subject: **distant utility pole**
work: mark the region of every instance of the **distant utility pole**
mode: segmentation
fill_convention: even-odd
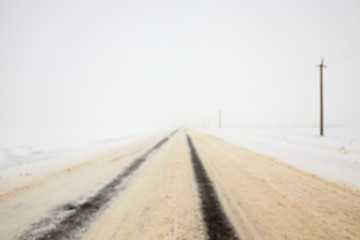
[[[323,105],[323,68],[327,66],[324,65],[324,58],[322,58],[321,63],[321,64],[317,66],[320,67],[320,136],[323,136],[324,134],[324,122]]]
[[[221,116],[221,110],[219,110],[219,129],[221,129],[221,123],[222,125],[221,119],[222,121]]]

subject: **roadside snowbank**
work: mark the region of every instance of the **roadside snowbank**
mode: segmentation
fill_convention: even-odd
[[[239,129],[201,130],[224,139],[235,144],[239,145],[262,154],[270,156],[299,168],[332,180],[341,181],[360,188],[360,128],[327,128],[324,137],[318,136],[318,128],[255,128],[253,129]]]
[[[90,154],[124,145],[143,138],[160,131],[157,129],[145,129],[140,130],[131,130],[120,132],[118,132],[116,136],[105,137],[83,136],[82,138],[77,135],[73,137],[69,136],[65,139],[48,139],[48,143],[37,144],[29,142],[24,145],[0,146],[0,177],[15,173],[27,172],[28,171],[43,166],[50,165],[57,162],[73,161],[76,157]]]

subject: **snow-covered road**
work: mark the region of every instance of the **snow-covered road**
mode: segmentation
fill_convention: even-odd
[[[122,147],[96,154],[81,161],[68,162],[68,166],[60,165],[29,171],[27,175],[11,175],[0,178],[0,239],[7,239],[61,239],[242,239],[360,239],[360,191],[342,184],[332,182],[259,154],[227,142],[219,138],[196,131],[179,129],[173,136],[168,131]]]

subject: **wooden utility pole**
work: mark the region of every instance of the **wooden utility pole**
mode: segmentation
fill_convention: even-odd
[[[323,68],[327,66],[324,65],[324,59],[322,58],[321,64],[317,66],[320,67],[320,136],[323,136],[324,134],[324,121],[323,104]]]
[[[221,117],[221,110],[219,110],[219,129],[221,129],[222,122],[220,121],[222,120]]]

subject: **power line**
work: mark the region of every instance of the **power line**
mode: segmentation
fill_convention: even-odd
[[[309,70],[298,76],[299,77],[297,77],[293,79],[298,81],[306,78],[314,74],[315,72],[315,70],[311,69],[313,70]]]
[[[357,41],[336,51],[328,55],[327,54],[328,63],[332,65],[336,64],[341,62],[355,57],[359,55],[360,53],[360,41]]]
[[[312,65],[308,65],[310,66],[305,67],[298,71],[293,74],[291,74],[283,78],[290,79],[292,79],[294,81],[298,81],[306,78],[313,74],[314,74],[315,70],[309,67]]]
[[[331,53],[327,55],[326,54],[326,58],[331,58],[337,55],[343,54],[341,53],[344,51],[352,51],[354,47],[356,47],[354,48],[360,47],[360,41],[356,41],[358,42],[353,43],[342,48]]]
[[[330,63],[328,64],[335,65],[344,61],[354,58],[358,56],[360,56],[360,51],[358,52],[357,52],[344,56],[341,58],[336,59],[328,62]]]
[[[360,55],[360,41],[358,41],[353,43],[339,49],[327,55],[328,63],[328,65],[332,65],[332,66],[342,62],[356,57]],[[310,65],[309,67],[305,67],[291,75],[288,75],[287,79],[292,79],[297,81],[300,80],[304,79],[310,76],[315,73],[315,69],[314,71]]]
[[[347,50],[332,56],[331,56],[327,58],[334,59],[341,58],[347,55],[351,54],[355,52],[360,52],[360,46],[359,46],[356,48],[349,49]]]

